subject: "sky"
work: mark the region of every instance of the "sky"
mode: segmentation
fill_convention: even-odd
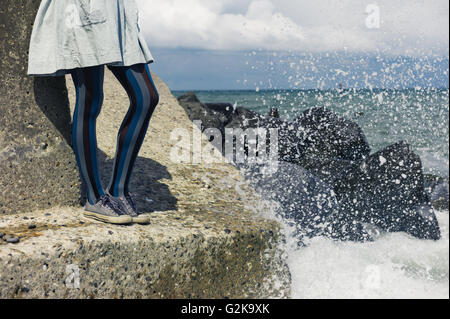
[[[445,0],[318,0],[314,1],[302,0],[137,0],[140,12],[140,25],[155,59],[151,69],[160,75],[174,90],[207,89],[302,88],[332,88],[341,83],[351,87],[448,87],[449,23],[449,3]]]

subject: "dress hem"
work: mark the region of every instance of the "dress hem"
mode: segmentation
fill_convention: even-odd
[[[29,76],[33,76],[37,77],[40,76],[44,77],[57,76],[63,76],[70,73],[70,71],[74,69],[98,66],[105,65],[118,66],[122,66],[126,67],[138,64],[150,64],[155,62],[153,58],[146,58],[142,59],[142,52],[136,52],[134,55],[128,56],[124,59],[120,59],[113,57],[106,57],[104,56],[99,59],[93,59],[98,61],[94,61],[86,62],[91,58],[86,58],[87,56],[91,57],[98,57],[94,55],[84,55],[84,58],[76,58],[77,61],[82,61],[84,62],[75,63],[59,67],[50,70],[46,68],[42,68],[42,69],[34,67],[28,69],[27,74]],[[38,62],[34,61],[33,65],[45,65],[49,61],[43,60]],[[65,61],[64,57],[62,60]]]

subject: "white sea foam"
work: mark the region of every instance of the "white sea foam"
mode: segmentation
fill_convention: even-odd
[[[449,212],[437,212],[442,232],[442,239],[438,241],[430,241],[415,239],[403,233],[386,234],[376,241],[371,243],[344,243],[322,238],[313,239],[306,248],[288,248],[288,262],[292,277],[292,298],[449,298]]]

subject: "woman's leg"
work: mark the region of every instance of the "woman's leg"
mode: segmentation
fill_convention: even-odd
[[[104,69],[103,65],[94,67],[74,69],[71,73],[76,89],[76,105],[73,118],[73,141],[77,162],[81,177],[86,186],[89,203],[93,205],[97,203],[101,196],[105,194],[103,190],[98,169],[97,154],[96,121],[101,109],[103,101],[103,91]]]
[[[145,137],[153,113],[159,101],[159,96],[151,76],[148,65],[144,64],[139,64],[129,67],[108,67],[120,82],[128,94],[131,103],[128,112],[125,117],[119,131],[113,173],[108,189],[109,193],[115,197],[124,197],[129,195],[129,184],[133,169],[136,159]]]

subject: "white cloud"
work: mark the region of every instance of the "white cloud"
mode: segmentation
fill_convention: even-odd
[[[421,54],[435,53],[448,54],[448,0],[378,0],[377,3],[381,10],[381,29],[371,30],[365,26],[366,13],[364,8],[375,1],[352,0],[175,0],[137,0],[141,10],[141,25],[149,41],[150,46],[199,48],[217,50],[288,50],[317,52],[343,50],[372,52],[378,50],[394,53]]]
[[[161,1],[140,1],[141,13],[141,24],[147,35],[155,45],[170,47],[188,47],[212,49],[226,49],[272,48],[289,49],[293,45],[301,43],[304,39],[302,28],[288,18],[277,12],[272,2],[268,0],[256,0],[251,2],[243,13],[229,13],[225,12],[227,1],[209,0],[163,0]]]

